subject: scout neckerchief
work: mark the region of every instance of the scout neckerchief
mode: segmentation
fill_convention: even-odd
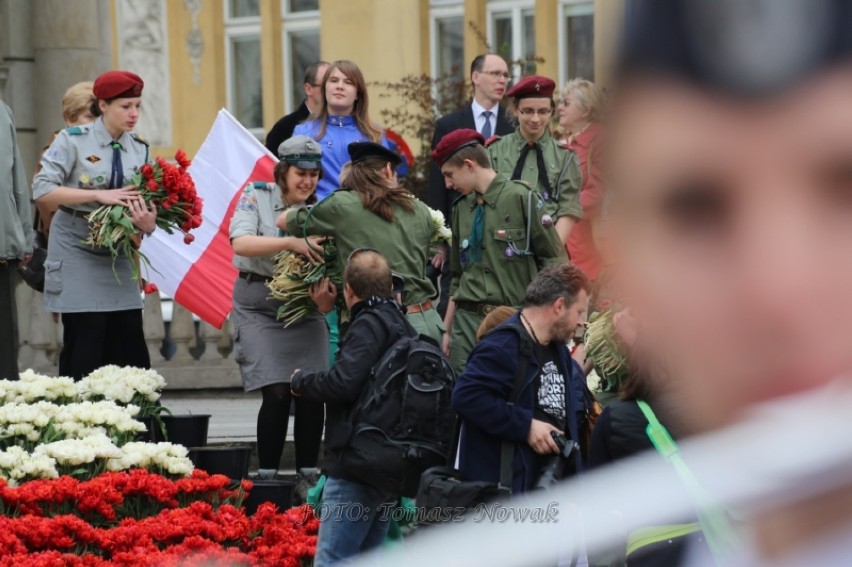
[[[717,564],[725,565],[738,547],[738,539],[726,514],[700,484],[683,459],[678,446],[665,427],[661,424],[648,404],[641,400],[637,400],[637,404],[649,423],[645,432],[659,454],[671,464],[693,498],[698,509],[698,516],[702,531]]]
[[[534,148],[536,153],[536,157],[538,174],[538,183],[542,189],[542,195],[545,201],[550,201],[552,196],[552,188],[548,178],[542,150],[538,142],[525,144],[520,153],[520,155],[511,177],[512,180],[520,180],[522,175],[524,164],[530,150]]]
[[[474,216],[469,241],[470,252],[469,257],[471,263],[475,263],[481,258],[483,245],[484,231],[484,216],[485,202],[482,196],[478,195],[476,196]]]
[[[111,173],[110,180],[110,188],[122,188],[124,181],[123,168],[121,158],[121,153],[122,145],[117,141],[113,141],[111,145],[113,150]]]

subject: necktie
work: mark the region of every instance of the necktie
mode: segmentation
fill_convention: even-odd
[[[470,263],[476,263],[481,257],[482,253],[484,226],[484,202],[481,198],[477,198],[471,233],[469,240],[469,245],[470,249],[469,256]]]
[[[110,188],[121,188],[124,182],[123,169],[121,158],[121,151],[122,147],[120,143],[116,142],[112,143],[113,152],[111,173],[110,180]]]
[[[511,177],[512,180],[521,180],[523,168],[528,154],[533,147],[536,153],[538,176],[538,185],[542,192],[542,196],[545,201],[550,201],[552,197],[556,197],[553,193],[547,174],[546,166],[544,162],[543,153],[538,143],[526,144],[521,151],[519,157]]]
[[[485,122],[481,132],[481,135],[487,140],[492,137],[492,129],[490,121],[490,117],[494,114],[490,111],[485,111],[481,113],[485,120]]]

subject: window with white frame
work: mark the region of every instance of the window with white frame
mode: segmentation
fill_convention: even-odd
[[[248,129],[257,135],[262,134],[263,120],[259,0],[228,0],[224,4],[225,10],[227,105],[232,114]]]
[[[533,74],[536,70],[535,27],[534,2],[529,0],[520,1],[516,0],[489,0],[487,8],[488,23],[487,36],[492,50],[502,56],[511,63],[513,75],[517,76]]]
[[[282,41],[283,49],[285,108],[288,113],[294,111],[301,103],[305,96],[304,87],[304,75],[307,67],[320,59],[320,23],[319,0],[282,0],[283,27],[283,36]]]
[[[452,75],[465,77],[464,44],[464,9],[463,2],[459,0],[432,0],[430,6],[431,76],[437,78]]]
[[[559,31],[560,85],[574,78],[581,78],[594,81],[594,2],[586,0],[563,1],[560,5]]]

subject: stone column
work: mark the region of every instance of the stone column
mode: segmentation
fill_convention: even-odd
[[[112,67],[112,27],[108,0],[31,0],[32,12],[32,42],[35,61],[33,85],[37,85],[32,94],[38,110],[37,119],[37,132],[40,140],[47,140],[52,132],[63,126],[60,103],[62,95],[69,86],[80,81],[93,80],[102,72]]]

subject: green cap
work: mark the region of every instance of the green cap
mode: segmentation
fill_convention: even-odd
[[[321,160],[321,146],[315,139],[302,135],[297,135],[286,140],[279,145],[278,150],[279,159],[302,169],[319,169]]]

